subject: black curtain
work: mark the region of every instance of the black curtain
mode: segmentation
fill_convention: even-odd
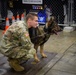
[[[76,0],[74,0],[74,20],[76,24]]]

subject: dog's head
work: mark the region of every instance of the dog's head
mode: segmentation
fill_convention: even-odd
[[[46,27],[48,31],[48,33],[54,34],[58,34],[56,33],[59,32],[61,29],[58,24],[57,25],[56,18],[53,16],[51,16],[50,20],[46,23]]]

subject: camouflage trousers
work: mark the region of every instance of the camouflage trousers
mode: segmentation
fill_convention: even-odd
[[[36,51],[34,48],[32,48],[29,50],[26,49],[21,47],[17,47],[15,48],[14,48],[10,51],[7,53],[6,54],[7,57],[10,58],[17,59],[26,60],[30,58],[34,58],[34,53],[35,55]]]

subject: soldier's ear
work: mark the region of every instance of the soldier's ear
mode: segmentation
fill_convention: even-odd
[[[30,22],[31,20],[29,17],[28,21]]]

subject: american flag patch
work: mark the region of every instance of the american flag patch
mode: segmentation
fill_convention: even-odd
[[[30,34],[26,33],[25,36],[28,37],[29,35]]]

